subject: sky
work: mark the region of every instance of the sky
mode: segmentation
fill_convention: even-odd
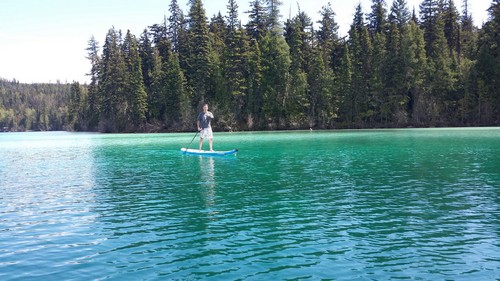
[[[86,84],[89,80],[90,62],[86,59],[88,42],[93,35],[102,47],[107,31],[114,26],[125,33],[128,29],[138,38],[146,27],[158,23],[162,23],[165,16],[169,16],[170,0],[4,0],[0,0],[0,78],[28,83],[70,83],[75,81]],[[336,15],[335,19],[339,26],[339,35],[346,36],[356,7],[360,2],[365,14],[370,13],[372,0],[308,0],[307,2],[294,0],[282,0],[281,12],[283,21],[296,15],[300,5],[300,10],[305,12],[316,22],[319,18],[319,12],[329,1]],[[469,10],[476,26],[481,27],[488,17],[486,10],[493,0],[469,0]],[[228,0],[202,0],[209,19],[219,12],[226,14]],[[245,11],[250,10],[250,0],[237,0],[239,17],[244,24],[248,20]],[[423,0],[407,0],[409,9],[419,11],[419,5]],[[178,0],[180,8],[187,14],[188,9],[187,0]],[[455,0],[455,4],[461,14],[462,0]],[[386,0],[388,10],[392,4],[392,0]]]

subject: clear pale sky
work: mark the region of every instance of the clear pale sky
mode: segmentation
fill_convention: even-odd
[[[93,35],[102,47],[107,32],[112,26],[123,31],[129,30],[138,37],[145,28],[153,24],[163,22],[164,17],[169,15],[170,0],[46,0],[0,0],[0,78],[28,83],[37,82],[69,82],[78,81],[82,83],[88,82],[87,74],[90,69],[90,64],[86,57],[86,48],[89,40]],[[360,2],[366,15],[371,9],[371,0],[312,0],[304,1],[282,0],[281,14],[283,20],[298,13],[298,4],[314,21],[318,21],[320,8],[330,2],[336,15],[335,19],[340,27],[339,32],[341,36],[345,36],[353,18],[355,7]],[[492,0],[469,0],[469,10],[472,15],[475,25],[480,27],[488,19],[486,10],[491,4]],[[228,0],[203,0],[208,19],[220,11],[222,15],[226,14]],[[250,0],[237,0],[239,17],[244,24],[247,19]],[[414,7],[418,14],[420,0],[407,0],[410,11]],[[177,0],[186,15],[188,10],[187,0]],[[455,0],[455,4],[461,13],[462,0]],[[392,4],[392,0],[386,0],[388,10]]]

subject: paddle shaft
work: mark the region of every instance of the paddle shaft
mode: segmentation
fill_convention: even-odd
[[[189,150],[189,148],[196,137],[199,131],[197,131],[195,135],[189,144],[184,152],[184,155],[187,151],[188,148]]]

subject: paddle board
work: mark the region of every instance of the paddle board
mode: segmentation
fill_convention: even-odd
[[[181,152],[184,154],[196,155],[215,156],[221,156],[235,154],[238,150],[239,149],[235,149],[226,151],[211,151],[205,150],[191,149],[181,148]]]

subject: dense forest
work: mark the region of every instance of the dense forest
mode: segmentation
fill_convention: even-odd
[[[25,131],[72,130],[73,127],[67,125],[69,107],[68,102],[70,99],[71,85],[60,83],[52,84],[48,83],[42,84],[27,84],[16,81],[8,81],[4,79],[0,79],[0,131]]]
[[[333,8],[328,2],[320,12],[320,19],[316,24],[303,11],[285,21],[280,21],[280,0],[251,0],[247,10],[249,21],[243,25],[238,17],[239,8],[235,0],[228,0],[226,17],[220,13],[208,19],[201,0],[190,0],[188,14],[184,15],[176,0],[170,0],[169,16],[162,23],[149,26],[139,36],[112,28],[106,34],[102,48],[94,37],[90,38],[87,48],[90,65],[90,84],[41,84],[30,85],[1,80],[0,107],[0,130],[74,130],[112,132],[181,131],[194,129],[196,112],[207,102],[216,116],[214,130],[240,130],[356,128],[500,125],[500,0],[492,0],[488,21],[480,28],[474,26],[468,7],[468,0],[463,0],[461,14],[453,0],[422,0],[418,12],[410,11],[405,0],[394,0],[389,8],[384,0],[372,0],[371,12],[365,15],[360,3],[356,8],[348,36],[340,38]]]

